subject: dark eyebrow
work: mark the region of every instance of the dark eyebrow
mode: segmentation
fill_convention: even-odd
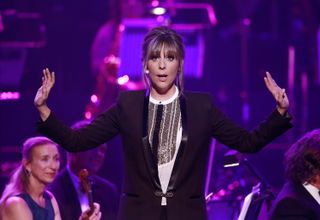
[[[149,58],[158,57],[160,56],[160,51],[159,50],[151,52]]]
[[[168,57],[175,57],[173,58],[177,57],[176,53],[172,51],[167,51],[169,52],[166,52],[165,56]]]

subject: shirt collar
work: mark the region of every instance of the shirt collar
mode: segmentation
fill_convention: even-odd
[[[149,100],[150,102],[154,104],[161,104],[165,105],[170,103],[174,101],[179,95],[179,91],[178,87],[175,86],[176,90],[175,88],[175,94],[174,92],[173,96],[166,100],[162,101],[157,100],[151,96],[151,95],[150,93]]]
[[[311,195],[318,203],[320,206],[320,202],[319,189],[311,184],[307,183],[304,183],[303,186]]]

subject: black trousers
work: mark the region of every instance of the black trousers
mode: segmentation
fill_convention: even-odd
[[[167,206],[161,206],[160,220],[167,220]]]

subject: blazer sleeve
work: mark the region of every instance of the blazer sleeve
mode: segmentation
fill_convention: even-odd
[[[287,115],[283,116],[276,110],[275,110],[268,116],[266,120],[262,121],[259,126],[258,126],[251,131],[244,129],[235,123],[227,117],[219,110],[215,106],[211,105],[211,128],[212,136],[222,143],[241,152],[251,153],[256,152],[264,146],[282,134],[293,126],[290,121],[291,121],[291,117]]]
[[[37,130],[41,133],[57,143],[65,149],[70,152],[74,152],[83,151],[93,148],[102,144],[109,140],[119,133],[119,125],[117,105],[114,105],[104,113],[100,115],[95,119],[87,126],[78,130],[74,130],[67,126],[57,118],[53,112],[51,112],[47,120],[42,122],[40,118],[40,120],[37,124]]]
[[[287,197],[277,202],[277,203],[274,207],[270,216],[270,220],[286,219],[287,220],[306,220],[315,219],[310,216],[310,214],[303,203],[297,199],[289,197]]]

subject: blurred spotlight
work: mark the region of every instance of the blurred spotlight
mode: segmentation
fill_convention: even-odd
[[[0,101],[9,100],[16,100],[20,99],[20,92],[16,92],[9,91],[5,92],[0,92]]]
[[[251,20],[248,18],[246,18],[242,20],[243,25],[248,26],[252,25],[251,24]]]
[[[92,117],[92,113],[90,111],[86,111],[84,117],[85,115],[85,119],[91,119]]]
[[[0,32],[4,31],[4,27],[3,20],[1,14],[0,15]]]
[[[159,1],[155,0],[154,0],[151,2],[151,6],[154,7],[160,6],[158,5],[160,4]]]
[[[165,8],[163,7],[156,7],[152,9],[151,8],[151,13],[155,15],[163,15],[167,12]]]
[[[163,16],[157,16],[156,20],[157,20],[158,23],[164,23],[166,18]]]
[[[92,94],[90,99],[92,103],[97,103],[98,102],[98,98],[97,95],[93,94],[93,96]]]
[[[119,26],[119,31],[122,32],[125,30],[125,25],[121,24]]]
[[[129,80],[129,76],[127,75],[123,75],[125,76],[120,77],[117,79],[117,83],[120,85],[122,85],[126,84]]]
[[[112,54],[110,55],[109,55],[104,58],[104,63],[106,64],[110,64],[108,63],[112,64],[119,65],[121,64],[121,62],[120,58]]]

